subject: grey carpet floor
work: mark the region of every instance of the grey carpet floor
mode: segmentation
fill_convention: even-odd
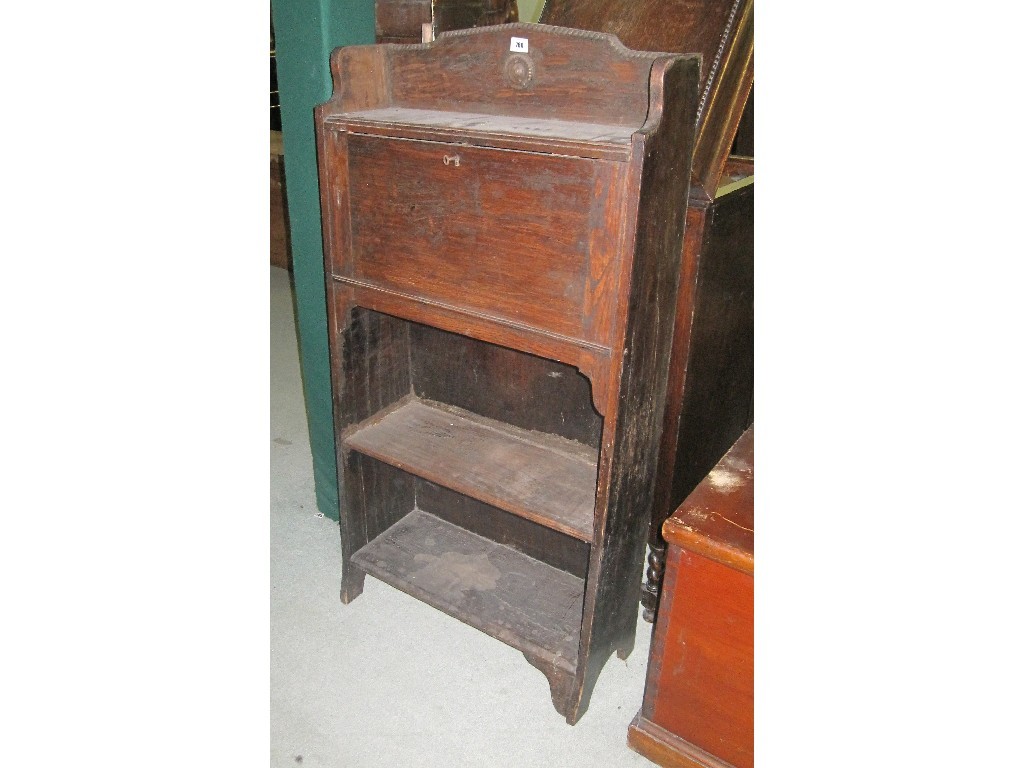
[[[638,619],[636,648],[625,663],[613,655],[600,674],[589,709],[576,726],[568,726],[551,704],[547,679],[512,648],[368,576],[363,595],[346,607],[338,599],[341,564],[338,523],[318,515],[315,503],[311,456],[301,387],[289,273],[271,266],[270,623],[270,765],[279,768],[374,768],[378,766],[525,766],[577,767],[653,765],[626,746],[627,726],[640,707],[650,641],[650,626]]]

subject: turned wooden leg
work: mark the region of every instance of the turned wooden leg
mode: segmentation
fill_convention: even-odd
[[[641,603],[644,609],[643,614],[643,619],[648,622],[653,622],[656,615],[662,580],[664,575],[666,546],[664,541],[660,541],[650,545],[650,553],[648,557],[648,567],[646,573],[646,580],[641,590]]]

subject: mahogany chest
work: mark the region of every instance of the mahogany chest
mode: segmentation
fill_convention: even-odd
[[[753,494],[754,431],[751,425],[664,525],[664,535],[669,548],[660,606],[655,626],[643,702],[628,731],[629,746],[660,765],[714,768],[753,768],[753,665],[754,527]]]

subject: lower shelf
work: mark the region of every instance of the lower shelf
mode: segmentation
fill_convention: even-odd
[[[416,509],[353,555],[353,563],[367,573],[492,636],[523,652],[574,674],[578,653],[584,589],[584,580],[440,519],[425,511]]]

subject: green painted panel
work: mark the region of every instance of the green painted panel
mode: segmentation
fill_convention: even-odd
[[[333,519],[338,520],[338,492],[330,383],[326,303],[313,114],[314,107],[330,96],[329,53],[337,46],[374,42],[374,0],[273,0],[272,6],[285,157],[285,177],[292,252],[301,365],[311,447],[318,509]]]

